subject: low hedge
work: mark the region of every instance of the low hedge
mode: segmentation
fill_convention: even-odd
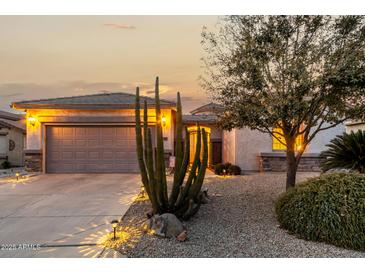
[[[227,162],[228,163],[221,163],[214,165],[214,173],[217,175],[239,175],[241,174],[241,170],[239,166],[233,165],[231,163]]]
[[[359,174],[350,174],[338,173],[324,175],[314,178],[289,190],[279,198],[276,204],[276,211],[278,220],[282,227],[301,238],[314,241],[321,241],[342,247],[358,250],[365,251],[365,175]]]

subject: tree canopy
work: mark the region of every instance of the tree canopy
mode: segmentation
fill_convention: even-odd
[[[202,44],[205,51],[204,63],[206,71],[202,79],[203,86],[212,96],[214,100],[222,105],[224,110],[219,116],[219,123],[223,129],[229,129],[247,127],[271,134],[281,134],[286,141],[287,151],[293,151],[292,141],[299,135],[303,135],[303,147],[295,159],[299,162],[301,155],[308,144],[319,132],[335,126],[349,119],[358,119],[363,118],[365,106],[365,16],[227,16],[220,20],[217,31],[202,30]],[[275,128],[280,128],[281,132],[273,132]]]

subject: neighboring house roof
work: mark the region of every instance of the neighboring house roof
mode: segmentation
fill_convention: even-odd
[[[16,128],[24,132],[25,132],[26,128],[25,121],[25,115],[20,114],[16,114],[0,110],[0,128],[7,128],[9,129]]]
[[[12,103],[11,107],[18,109],[88,109],[120,109],[135,108],[135,96],[136,95],[122,92],[117,92],[115,93],[103,93],[80,96],[67,97],[47,99],[16,102]],[[166,108],[175,107],[177,103],[161,99],[160,102],[161,108]],[[141,104],[146,100],[149,106],[154,106],[155,102],[154,98],[144,96],[140,96]]]
[[[20,120],[18,121],[14,121],[2,119],[0,119],[0,128],[7,128],[9,129],[16,128],[24,132],[26,131],[25,119]]]
[[[216,112],[221,110],[222,108],[221,106],[215,103],[209,103],[195,109],[189,112],[194,115],[204,112],[207,112],[216,113]]]
[[[346,126],[350,126],[357,125],[365,124],[365,121],[349,121],[345,123]]]
[[[23,119],[25,116],[21,114],[17,114],[5,111],[0,110],[0,119],[4,119],[8,120],[17,121]]]
[[[182,117],[183,123],[187,124],[190,123],[197,123],[212,124],[216,123],[216,116],[214,115],[183,115]]]

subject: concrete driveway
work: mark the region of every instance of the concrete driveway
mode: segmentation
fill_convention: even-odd
[[[118,256],[96,244],[111,230],[110,221],[114,219],[120,219],[128,209],[138,193],[141,185],[138,174],[51,174],[42,175],[18,182],[6,180],[0,180],[0,257],[91,257]]]

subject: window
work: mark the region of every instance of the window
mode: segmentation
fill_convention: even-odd
[[[275,150],[286,150],[285,139],[281,134],[283,134],[283,133],[282,129],[278,128],[274,128],[273,132],[274,136],[272,138],[272,149]],[[303,135],[299,135],[296,139],[295,144],[295,149],[296,151],[300,149],[302,145],[303,141]]]

